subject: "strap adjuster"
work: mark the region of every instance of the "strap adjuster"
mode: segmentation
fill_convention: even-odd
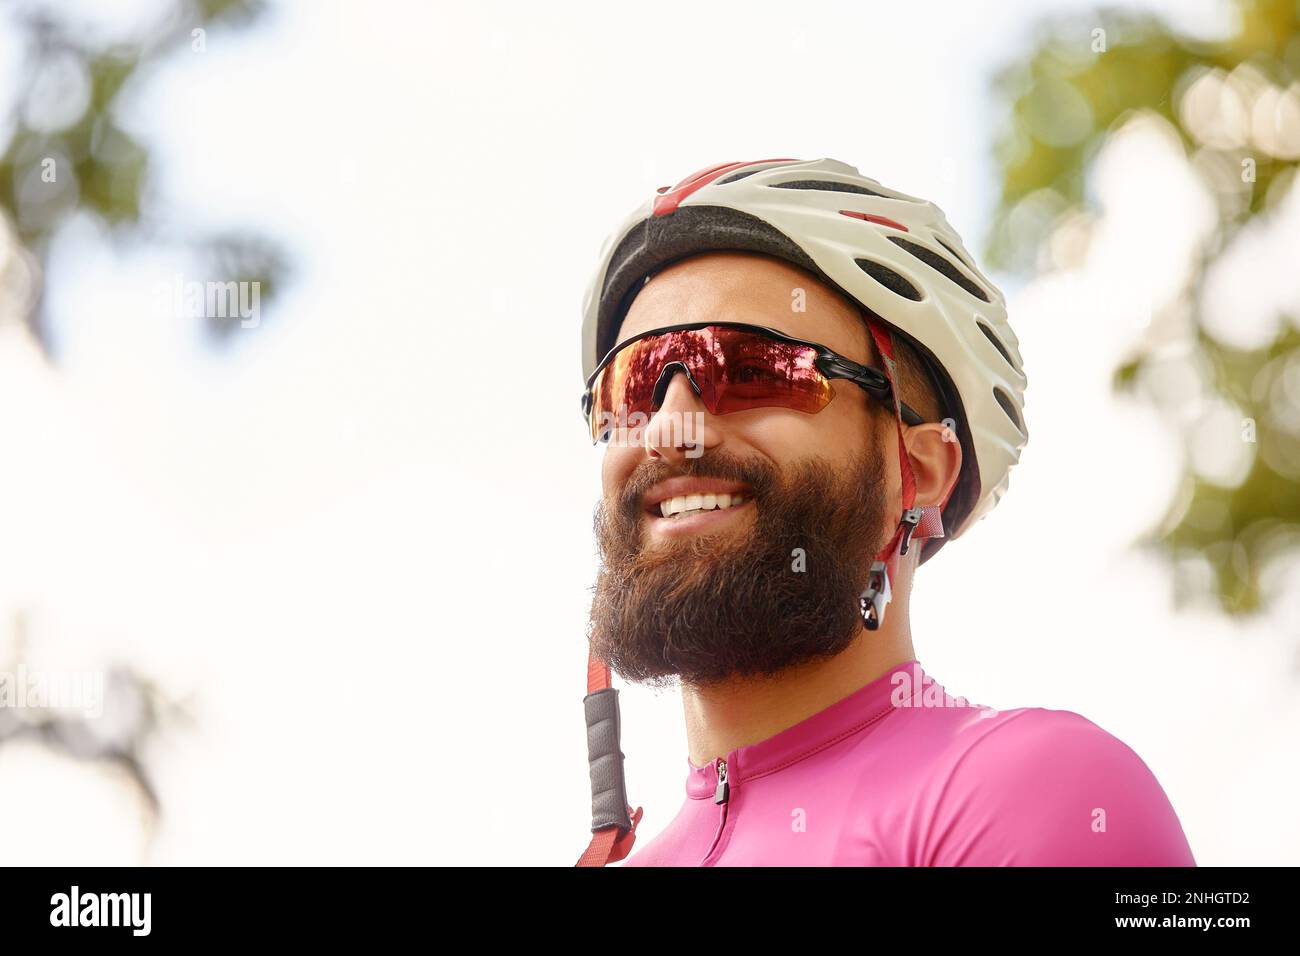
[[[906,555],[910,545],[910,540],[923,516],[923,509],[919,507],[914,507],[904,511],[900,521],[901,538],[899,545],[899,555]]]
[[[886,607],[891,599],[891,588],[886,562],[877,560],[873,562],[870,568],[867,586],[860,597],[860,611],[865,627],[869,630],[877,630],[883,620]]]

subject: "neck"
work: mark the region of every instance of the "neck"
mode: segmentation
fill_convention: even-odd
[[[797,665],[772,678],[736,678],[725,683],[706,686],[682,685],[682,695],[690,761],[701,768],[735,749],[764,740],[829,707],[887,673],[892,668],[914,658],[904,595],[897,595],[878,631],[861,630],[849,647],[833,658]]]

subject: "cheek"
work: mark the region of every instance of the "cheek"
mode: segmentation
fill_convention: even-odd
[[[762,409],[735,414],[737,427],[728,443],[733,446],[750,446],[764,456],[777,462],[787,462],[815,455],[835,465],[845,465],[863,454],[875,440],[871,434],[872,423],[863,409],[848,401],[837,399],[815,415],[783,409]]]
[[[643,450],[635,446],[625,444],[619,445],[611,442],[606,448],[602,461],[602,486],[604,494],[607,498],[619,493],[637,466],[644,458]]]

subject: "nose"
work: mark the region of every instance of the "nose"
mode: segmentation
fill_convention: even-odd
[[[700,457],[706,450],[720,444],[721,436],[714,426],[713,420],[696,391],[684,366],[674,363],[665,368],[656,387],[655,393],[660,405],[646,423],[644,434],[644,446],[647,459],[659,459],[673,465],[680,465],[684,459]]]

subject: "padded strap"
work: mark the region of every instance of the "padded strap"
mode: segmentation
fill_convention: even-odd
[[[589,653],[587,681],[588,695],[583,699],[588,733],[588,749],[592,794],[592,839],[575,866],[598,867],[626,858],[635,841],[635,829],[643,814],[642,808],[633,809],[626,802],[626,784],[621,747],[621,730],[616,689],[612,689],[610,667]]]

